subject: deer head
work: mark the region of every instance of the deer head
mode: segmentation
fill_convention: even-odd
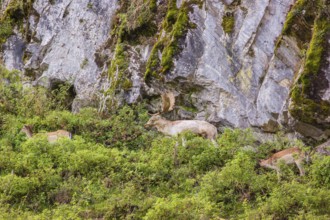
[[[30,125],[23,125],[23,129],[22,127],[21,132],[23,132],[28,136],[26,137],[31,138],[33,135],[32,126]]]
[[[144,127],[148,128],[146,127],[151,127],[157,124],[158,121],[162,119],[162,116],[161,118],[160,113],[159,113],[152,115],[152,116],[144,126]]]

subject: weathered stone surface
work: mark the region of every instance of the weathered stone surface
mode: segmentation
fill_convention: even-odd
[[[3,13],[8,5],[10,1],[11,0],[3,0],[1,1],[0,2],[0,13]]]
[[[19,33],[10,37],[7,41],[3,46],[3,49],[7,52],[3,54],[3,61],[6,67],[11,70],[14,69],[23,70],[23,55],[25,47],[25,43]]]
[[[310,137],[316,140],[320,140],[318,141],[325,139],[326,137],[323,131],[311,125],[301,122],[296,122],[294,125],[294,129],[301,134],[306,137]]]
[[[320,154],[330,156],[330,139],[328,140],[324,143],[316,147],[316,152]]]
[[[198,117],[202,118],[206,116],[208,120],[222,124],[237,127],[245,127],[254,126],[263,127],[270,132],[278,131],[277,121],[286,109],[286,103],[296,68],[300,61],[296,45],[288,39],[289,46],[279,48],[275,55],[275,43],[281,32],[288,11],[293,1],[282,2],[265,0],[255,1],[244,1],[234,9],[235,21],[235,27],[233,33],[229,34],[224,33],[221,25],[224,14],[229,10],[226,6],[231,2],[213,1],[206,1],[203,11],[196,7],[193,14],[191,14],[191,20],[197,24],[197,28],[189,31],[186,38],[185,46],[176,63],[176,67],[172,74],[167,77],[168,82],[180,79],[182,84],[188,82],[192,85],[197,85],[204,89],[195,94],[198,100],[194,105],[199,111]]]
[[[30,72],[34,72],[38,76],[40,76],[39,80],[43,78],[49,80],[49,84],[54,80],[66,81],[73,84],[77,93],[78,99],[90,99],[95,90],[98,86],[102,69],[97,66],[94,55],[97,49],[108,39],[111,26],[111,20],[115,12],[117,5],[117,0],[103,0],[92,2],[85,0],[56,1],[52,4],[47,0],[36,0],[33,6],[39,16],[32,16],[29,18],[31,31],[34,35],[31,42],[26,46],[26,53],[31,55],[30,59],[24,64],[24,69]],[[19,39],[13,35],[5,45],[4,55],[6,66],[22,69],[23,64],[21,50],[21,43],[18,43]]]
[[[330,53],[329,49],[328,50],[325,57],[323,61],[322,70],[322,71],[325,75],[325,80],[327,80],[327,87],[326,87],[321,91],[319,92],[322,94],[320,94],[323,100],[329,102],[330,104]],[[330,48],[330,34],[328,34],[327,41],[327,46],[326,48]]]

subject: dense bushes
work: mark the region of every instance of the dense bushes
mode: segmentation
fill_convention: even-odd
[[[311,165],[305,164],[307,175],[300,178],[296,166],[285,166],[282,171],[284,176],[279,183],[275,171],[258,167],[258,160],[269,156],[274,149],[279,150],[294,144],[280,137],[277,142],[258,144],[250,131],[226,129],[218,138],[218,148],[209,141],[190,133],[183,134],[176,138],[165,137],[153,131],[144,130],[143,124],[149,119],[143,106],[125,106],[109,115],[101,115],[93,108],[83,109],[77,115],[65,110],[60,100],[41,88],[23,88],[15,72],[6,72],[6,79],[3,74],[0,83],[1,103],[9,103],[1,106],[0,159],[0,219],[167,219],[218,219],[222,218],[279,219],[299,218],[304,219],[326,219],[330,218],[329,158],[315,155]],[[61,139],[51,145],[43,133],[61,128],[73,132],[73,140]],[[29,140],[20,131],[23,124],[31,124],[37,134]],[[44,106],[28,98],[30,94],[35,95],[35,100],[44,100]],[[29,103],[29,109],[20,103]]]

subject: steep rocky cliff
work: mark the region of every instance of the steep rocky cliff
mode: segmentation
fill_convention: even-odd
[[[73,106],[75,110],[94,101],[100,103],[100,109],[106,104],[115,105],[125,102],[132,103],[143,99],[150,103],[150,109],[156,111],[160,93],[166,90],[171,90],[176,94],[177,108],[168,116],[174,118],[190,118],[205,119],[221,127],[226,126],[247,128],[252,127],[265,132],[276,132],[283,129],[289,132],[296,131],[306,137],[311,137],[316,140],[324,139],[330,136],[330,4],[328,0],[258,0],[189,0],[160,0],[106,1],[72,0],[68,1],[56,0],[42,0],[28,1],[8,0],[2,2],[2,27],[9,22],[13,28],[12,33],[1,31],[0,36],[3,40],[2,59],[5,67],[20,69],[36,83],[50,87],[55,83],[68,81],[73,85],[77,94]]]

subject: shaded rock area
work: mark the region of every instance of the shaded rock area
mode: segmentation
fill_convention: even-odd
[[[330,139],[324,143],[317,146],[316,148],[316,152],[322,155],[325,155],[330,156]]]

